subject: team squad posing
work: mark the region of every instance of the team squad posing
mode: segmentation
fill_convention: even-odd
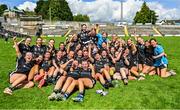
[[[106,37],[108,36],[106,32],[98,33],[96,29],[87,30],[87,26],[83,23],[81,31],[79,34],[74,34],[64,42],[59,42],[59,47],[57,50],[54,45],[56,40],[50,39],[47,45],[43,45],[43,40],[40,36],[36,40],[36,45],[30,46],[31,38],[29,37],[19,42],[14,37],[13,39],[17,57],[16,66],[16,70],[10,73],[9,81],[10,85],[6,88],[5,87],[4,93],[11,95],[15,89],[20,88],[30,88],[34,86],[34,82],[38,82],[38,87],[40,88],[49,84],[54,84],[55,86],[52,92],[48,98],[50,100],[58,100],[62,101],[67,100],[70,95],[71,95],[75,88],[79,88],[79,94],[73,100],[77,102],[83,101],[86,89],[94,88],[93,87],[98,80],[103,88],[107,89],[115,86],[112,82],[112,80],[123,80],[124,85],[128,85],[128,80],[144,80],[146,75],[158,75],[161,77],[167,77],[177,74],[173,71],[167,71],[168,63],[167,56],[162,46],[153,38],[149,40],[145,41],[140,37],[137,36],[130,38],[126,41],[122,39],[115,34],[112,35],[112,39],[110,40]],[[133,40],[137,41],[135,44]],[[102,93],[104,91],[98,91]]]

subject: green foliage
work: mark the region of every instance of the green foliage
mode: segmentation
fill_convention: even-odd
[[[57,21],[55,20],[60,20],[64,21],[64,20],[68,21],[72,21],[73,20],[73,16],[68,4],[67,1],[63,0],[41,0],[37,1],[37,7],[35,9],[36,14],[41,15],[42,15],[42,18],[45,19],[50,19],[50,16],[52,20]]]
[[[50,7],[49,5],[51,12],[51,19],[54,20],[71,21],[73,20],[73,15],[71,11],[67,2],[68,1],[62,0],[51,0],[50,3]]]
[[[80,21],[85,22],[89,22],[90,20],[89,16],[80,14],[76,15],[73,16],[73,21]]]
[[[144,2],[142,6],[140,11],[136,13],[136,16],[134,18],[134,24],[139,23],[144,23],[142,24],[149,23],[155,24],[158,19],[157,20],[158,16],[157,16],[155,11],[151,10],[150,9],[146,4],[146,2]]]
[[[1,4],[0,7],[0,16],[2,16],[5,10],[8,9],[7,5],[5,4]]]
[[[180,49],[179,37],[168,37],[164,38],[160,37],[156,37],[159,43],[164,47],[165,51],[168,56],[169,64],[169,69],[173,69],[177,72],[177,76],[166,78],[161,78],[157,76],[150,76],[146,75],[146,80],[140,81],[134,80],[136,81],[129,81],[128,87],[123,85],[122,81],[119,80],[120,86],[116,88],[111,88],[108,90],[109,94],[103,97],[94,92],[98,89],[102,89],[102,87],[98,81],[94,88],[86,90],[85,95],[84,102],[78,103],[72,102],[71,98],[76,96],[78,92],[74,92],[67,101],[48,101],[48,95],[50,95],[54,87],[53,85],[49,85],[40,89],[35,86],[34,88],[30,89],[19,89],[14,91],[12,96],[8,96],[2,93],[5,87],[9,85],[8,80],[9,76],[8,74],[11,70],[15,69],[15,61],[16,57],[14,48],[12,48],[13,43],[11,39],[10,43],[5,44],[4,40],[0,39],[0,47],[1,45],[0,54],[0,82],[1,80],[0,87],[0,109],[126,109],[124,108],[131,109],[180,109],[180,102],[179,98],[180,94],[180,74],[179,76],[180,68],[179,66],[180,62]],[[55,39],[56,43],[56,49],[59,43],[66,39],[62,37],[57,37],[53,39]],[[32,42],[35,44],[35,37]],[[145,40],[150,38],[146,36]],[[46,38],[47,40],[52,38]]]
[[[35,9],[36,10],[34,10],[37,15],[41,15],[43,19],[49,19],[49,6],[50,0],[41,0],[37,1],[36,5],[37,3],[37,5]]]

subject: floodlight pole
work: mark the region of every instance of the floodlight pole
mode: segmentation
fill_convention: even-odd
[[[49,7],[49,15],[50,25],[51,23],[51,7]]]

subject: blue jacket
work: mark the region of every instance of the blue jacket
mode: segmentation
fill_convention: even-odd
[[[103,42],[107,43],[108,39],[103,37],[102,34],[99,33],[95,36],[99,39],[98,40],[97,45],[99,49],[100,47],[101,49],[102,45]]]

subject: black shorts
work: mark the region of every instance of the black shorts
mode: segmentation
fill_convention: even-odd
[[[139,58],[138,60],[138,64],[146,64],[146,62],[145,58]]]
[[[101,69],[103,68],[96,68],[95,71],[97,73],[101,73]]]
[[[28,75],[30,71],[17,71],[19,70],[11,72],[10,71],[9,76],[12,76],[14,74],[23,74],[27,76]]]
[[[67,78],[70,77],[74,79],[74,80],[78,80],[79,78],[79,77],[71,75],[67,75]]]
[[[146,59],[145,65],[150,66],[154,66],[154,62],[152,60]]]
[[[133,67],[134,66],[138,66],[138,61],[136,60],[132,60],[131,62],[130,60],[130,65],[128,67],[129,69]]]

